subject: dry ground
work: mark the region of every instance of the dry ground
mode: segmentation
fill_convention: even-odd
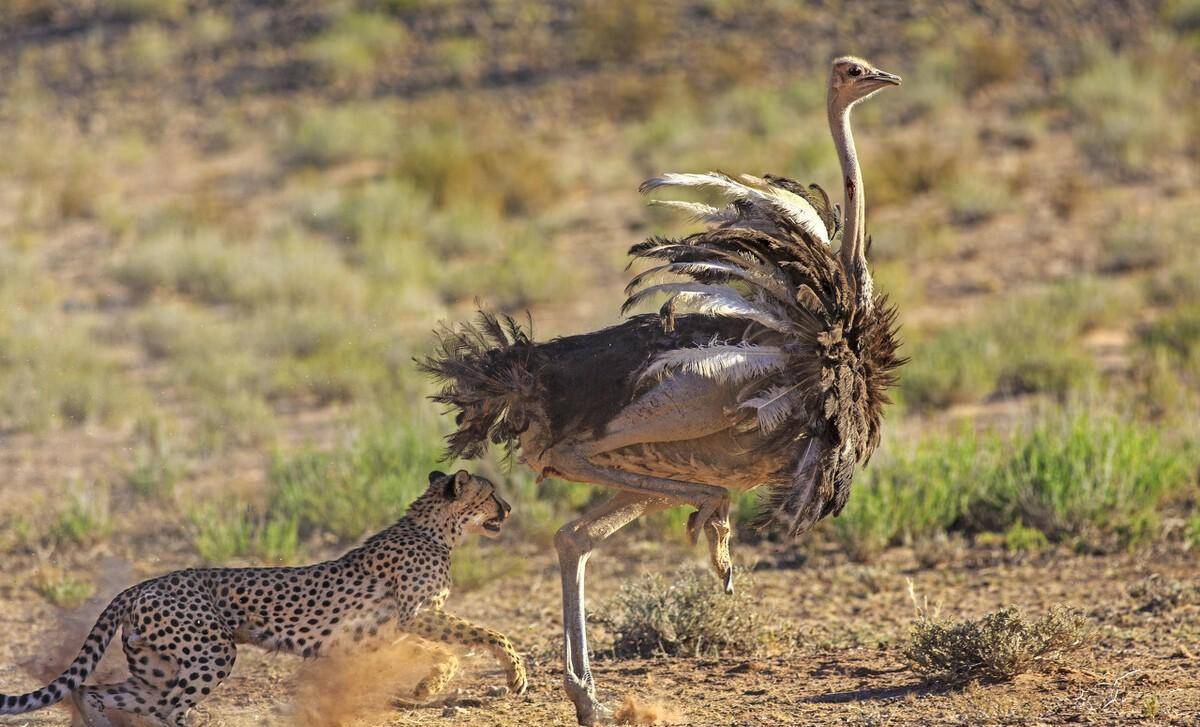
[[[798,629],[797,645],[783,652],[754,659],[668,658],[615,660],[604,656],[605,633],[597,626],[591,632],[599,651],[594,670],[603,696],[616,707],[628,697],[653,707],[666,723],[707,725],[858,724],[1196,724],[1200,717],[1200,599],[1156,606],[1135,587],[1146,582],[1196,584],[1195,554],[1174,547],[1110,556],[1080,556],[1058,551],[1022,557],[979,546],[957,552],[946,565],[922,569],[909,550],[894,549],[875,565],[852,564],[830,549],[813,548],[810,552],[741,546],[741,559],[755,559],[755,592],[769,608]],[[454,594],[449,610],[507,632],[527,656],[531,674],[530,692],[522,698],[489,698],[488,688],[502,682],[502,674],[486,654],[463,655],[464,671],[453,684],[463,692],[452,715],[441,706],[387,708],[387,693],[420,677],[419,657],[406,650],[339,663],[308,662],[244,647],[233,677],[197,713],[195,725],[291,725],[318,714],[309,724],[384,725],[569,725],[572,714],[560,688],[557,566],[548,552],[528,549],[529,569],[521,577],[496,580],[475,592]],[[947,616],[974,616],[1012,602],[1034,613],[1058,602],[1079,606],[1096,628],[1096,641],[1065,668],[1018,678],[1015,682],[948,689],[925,684],[907,668],[901,649],[915,612],[908,583],[918,598]],[[9,688],[37,685],[65,662],[103,603],[95,599],[75,611],[61,611],[6,584],[0,595],[0,630],[9,636],[0,647],[0,679]],[[626,538],[594,559],[590,584],[593,609],[600,608],[624,578],[646,571],[667,571],[700,558],[677,543],[659,548]],[[105,581],[114,584],[167,563],[129,563],[100,551],[94,560]],[[64,706],[19,718],[13,724],[66,725],[72,719]],[[108,661],[121,667],[119,649]]]
[[[529,141],[530,170],[502,178],[550,198],[499,215],[502,236],[526,232],[520,222],[538,219],[534,259],[560,258],[564,285],[533,275],[510,307],[532,307],[541,337],[611,321],[625,279],[623,249],[661,226],[633,191],[641,177],[669,168],[791,173],[827,184],[836,177],[819,112],[798,112],[793,81],[809,78],[831,51],[850,48],[906,75],[906,88],[864,113],[861,137],[882,286],[900,302],[909,345],[948,323],[971,321],[1014,300],[1080,279],[1115,300],[1079,331],[1060,331],[1063,351],[1075,343],[1095,357],[1102,393],[1140,384],[1139,331],[1168,305],[1128,293],[1195,264],[1193,222],[1199,215],[1195,143],[1157,144],[1137,171],[1105,169],[1080,148],[1115,102],[1103,95],[1080,110],[1068,104],[1072,44],[1128,53],[1097,62],[1110,73],[1139,58],[1119,90],[1136,101],[1196,85],[1195,36],[1183,1],[861,5],[848,23],[835,3],[681,2],[669,21],[646,17],[630,58],[579,49],[626,38],[600,3],[546,2],[539,13],[505,1],[356,2],[356,7],[395,7],[408,28],[409,50],[360,79],[327,80],[306,54],[339,12],[322,2],[78,0],[78,14],[51,0],[0,1],[0,73],[22,72],[23,82],[0,88],[0,128],[18,131],[0,171],[0,252],[33,262],[12,288],[48,298],[45,325],[86,330],[85,350],[114,367],[108,376],[149,400],[114,413],[26,428],[0,420],[0,691],[40,686],[70,660],[106,599],[135,580],[200,562],[186,513],[193,503],[261,494],[276,454],[343,446],[369,414],[406,419],[375,399],[375,387],[327,402],[304,387],[254,393],[270,417],[267,433],[204,447],[190,435],[216,394],[181,377],[138,338],[144,312],[190,310],[184,320],[254,331],[238,304],[160,285],[143,301],[116,278],[123,260],[173,239],[155,227],[209,230],[238,267],[282,228],[350,263],[332,282],[348,289],[342,339],[366,338],[376,324],[354,301],[360,284],[384,291],[360,307],[384,310],[402,362],[420,353],[435,319],[465,317],[476,295],[494,305],[492,258],[474,249],[427,252],[465,270],[449,290],[374,269],[369,245],[307,219],[314,206],[430,172],[401,165],[410,147],[363,149],[311,166],[288,160],[307,112],[349,107],[360,121],[454,118],[460,131]],[[1145,583],[1200,585],[1195,558],[1166,517],[1160,538],[1132,552],[1077,556],[1068,547],[1023,556],[976,544],[927,569],[907,547],[892,548],[871,565],[854,563],[819,540],[791,547],[738,545],[741,562],[756,563],[756,595],[799,632],[794,648],[757,659],[606,659],[602,629],[592,628],[601,695],[615,708],[629,695],[671,721],[698,724],[1200,724],[1200,601],[1152,607],[1135,589]],[[457,710],[386,707],[388,692],[414,683],[420,661],[407,650],[330,666],[243,649],[234,675],[197,714],[196,726],[334,724],[555,725],[573,722],[560,682],[559,585],[553,553],[514,531],[502,547],[524,558],[523,569],[451,597],[449,610],[509,633],[531,665],[531,690],[520,700],[485,696],[503,677],[485,654],[465,657]],[[915,614],[908,581],[917,597],[951,617],[975,616],[1010,603],[1035,611],[1061,601],[1081,608],[1097,629],[1096,643],[1062,671],[953,690],[925,686],[905,665],[902,646]],[[962,421],[1007,428],[1095,383],[973,391],[925,411],[892,412],[899,447]],[[596,555],[589,578],[592,608],[601,608],[625,577],[702,562],[704,555],[641,528]],[[39,560],[51,537],[15,535],[21,515],[45,522],[64,491],[107,485],[112,520]],[[173,495],[145,497],[126,484],[131,463],[145,446],[142,419],[162,422],[181,472]],[[1157,407],[1191,417],[1197,384],[1172,358],[1164,367],[1185,383],[1153,392],[1150,426],[1185,432]],[[462,169],[447,163],[444,178],[493,190],[492,174],[524,158],[506,144],[498,157],[468,155]],[[49,572],[95,585],[91,601],[63,610],[38,593]],[[981,90],[965,91],[946,64],[981,57],[975,75],[1002,72]],[[1177,118],[1195,139],[1196,113],[1153,106],[1138,122]],[[57,706],[3,724],[67,725],[70,712]],[[1178,41],[1140,32],[1175,12]],[[809,127],[821,135],[818,156],[793,156]],[[496,220],[483,215],[463,236],[491,241]],[[286,314],[313,313],[326,299],[301,297]],[[245,410],[233,408],[217,424],[235,431]],[[958,197],[971,179],[985,181],[979,199]],[[304,546],[319,555],[333,555],[318,532]],[[448,71],[451,51],[468,55],[466,71]],[[401,228],[425,244],[427,230]],[[677,103],[678,75],[690,90]],[[399,208],[407,186],[386,200]],[[124,668],[117,648],[108,669]]]

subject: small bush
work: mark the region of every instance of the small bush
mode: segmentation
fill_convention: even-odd
[[[164,74],[175,62],[181,50],[176,39],[165,28],[150,24],[143,24],[136,27],[131,31],[124,47],[126,54],[125,61],[130,76],[145,80]]]
[[[417,426],[391,426],[364,433],[346,450],[330,453],[309,453],[278,461],[270,472],[271,485],[266,520],[293,523],[301,539],[328,532],[343,542],[352,541],[398,519],[406,506],[427,488],[427,473],[435,467],[441,454],[441,443],[435,430],[422,424]]]
[[[254,530],[253,515],[246,505],[237,502],[220,506],[210,504],[193,508],[187,513],[192,526],[192,543],[200,557],[207,563],[215,565],[227,564],[233,557],[243,557],[252,553],[253,534]]]
[[[0,312],[0,424],[20,430],[40,431],[84,424],[95,421],[113,421],[139,408],[145,401],[144,391],[125,380],[117,366],[102,355],[86,325],[52,311],[23,316],[18,309],[10,319]]]
[[[1176,363],[1186,365],[1200,363],[1200,303],[1184,306],[1165,314],[1142,330],[1140,336],[1143,345],[1151,349],[1160,349],[1169,353]]]
[[[34,579],[34,587],[37,592],[50,603],[60,608],[73,609],[83,604],[94,592],[94,586],[89,582],[75,577],[67,573],[60,568],[44,562],[39,566]]]
[[[48,531],[48,540],[56,547],[93,545],[105,536],[110,530],[110,502],[108,489],[94,484],[86,487],[78,485],[67,493],[65,505],[59,510]]]
[[[343,105],[334,108],[319,106],[303,110],[288,126],[277,150],[285,161],[294,165],[324,166],[361,159],[384,158],[391,156],[401,136],[398,122],[393,111],[385,104],[361,102]]]
[[[331,27],[309,42],[305,50],[305,57],[315,64],[328,80],[338,82],[360,82],[370,79],[380,65],[402,53],[407,44],[408,36],[405,26],[385,14],[350,12],[339,16]]]
[[[1067,101],[1079,123],[1079,130],[1073,135],[1081,150],[1096,167],[1127,177],[1142,178],[1152,173],[1153,163],[1179,152],[1187,142],[1187,119],[1177,112],[1172,96],[1175,84],[1167,67],[1157,61],[1139,65],[1130,56],[1118,56],[1105,51],[1097,51],[1085,71],[1070,81],[1066,91]]]
[[[974,620],[968,619],[952,622],[921,616],[914,625],[905,653],[915,671],[928,679],[956,684],[972,680],[1007,681],[1024,672],[1045,669],[1061,661],[1065,655],[1083,647],[1091,638],[1086,619],[1069,608],[1057,606],[1035,621],[1029,621],[1016,607],[1009,607]]]
[[[313,304],[351,310],[358,308],[364,297],[362,281],[348,269],[336,248],[297,234],[286,232],[274,238],[239,244],[228,241],[216,231],[204,230],[197,232],[169,231],[138,246],[114,270],[114,277],[140,299],[161,292],[174,293],[208,305],[233,304],[248,309],[271,304],[295,306]]]
[[[614,634],[613,653],[619,657],[653,656],[661,654],[694,656],[709,655],[756,655],[788,639],[781,626],[772,621],[772,615],[750,593],[753,585],[742,575],[742,589],[731,596],[724,593],[711,574],[697,569],[683,572],[670,584],[658,575],[647,575],[635,582],[624,586],[620,594],[598,614],[591,615]]]
[[[1090,328],[1109,320],[1119,308],[1113,292],[1088,280],[1055,287],[1044,293],[1030,295],[966,321],[949,325],[912,344],[911,362],[901,371],[900,401],[918,410],[934,409],[1000,395],[1008,396],[1041,392],[1064,397],[1073,391],[1085,390],[1095,377],[1095,362],[1081,346],[1068,343]]]
[[[1169,260],[1173,255],[1176,242],[1160,222],[1152,218],[1132,217],[1122,217],[1116,224],[1106,227],[1100,236],[1101,249],[1100,272],[1118,274],[1156,268]]]
[[[583,57],[589,60],[630,63],[635,61],[659,42],[669,30],[671,22],[667,5],[656,3],[647,3],[636,0],[587,0],[582,6],[578,42]]]
[[[1018,521],[1009,527],[1004,534],[1004,544],[1007,551],[1014,552],[1025,552],[1042,550],[1049,545],[1046,535],[1038,529],[1029,527]]]
[[[1185,540],[1190,548],[1200,548],[1200,515],[1194,515],[1188,521],[1185,530]]]

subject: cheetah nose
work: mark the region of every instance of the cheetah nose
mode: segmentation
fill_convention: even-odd
[[[500,507],[501,509],[500,519],[502,520],[507,519],[511,511],[511,507],[505,500],[494,495],[494,498]]]

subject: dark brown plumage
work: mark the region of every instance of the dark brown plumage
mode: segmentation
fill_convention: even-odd
[[[458,409],[458,429],[447,438],[451,456],[477,457],[489,443],[512,445],[536,418],[552,444],[590,428],[598,437],[608,422],[647,387],[647,373],[660,378],[684,370],[702,374],[707,361],[713,383],[736,386],[738,408],[729,414],[750,456],[777,461],[759,524],[780,521],[796,536],[826,515],[837,515],[846,503],[856,465],[867,460],[879,442],[882,413],[898,365],[895,309],[878,295],[869,310],[860,310],[840,262],[823,237],[802,226],[787,207],[752,199],[735,199],[731,216],[709,229],[680,239],[655,237],[631,247],[631,256],[662,263],[632,279],[625,311],[660,292],[669,296],[657,316],[642,315],[601,331],[536,343],[511,319],[481,313],[478,323],[439,332],[439,351],[420,365],[444,384],[435,400]],[[822,190],[773,176],[764,188],[804,200],[816,214],[826,236],[836,235],[838,214]],[[730,355],[763,354],[771,369],[749,373],[718,359]],[[646,286],[659,275],[675,275],[693,282]],[[675,314],[685,305],[715,314]]]

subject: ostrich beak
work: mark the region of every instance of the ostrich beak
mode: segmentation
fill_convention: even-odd
[[[883,85],[901,85],[902,79],[897,75],[876,69],[866,77]]]

